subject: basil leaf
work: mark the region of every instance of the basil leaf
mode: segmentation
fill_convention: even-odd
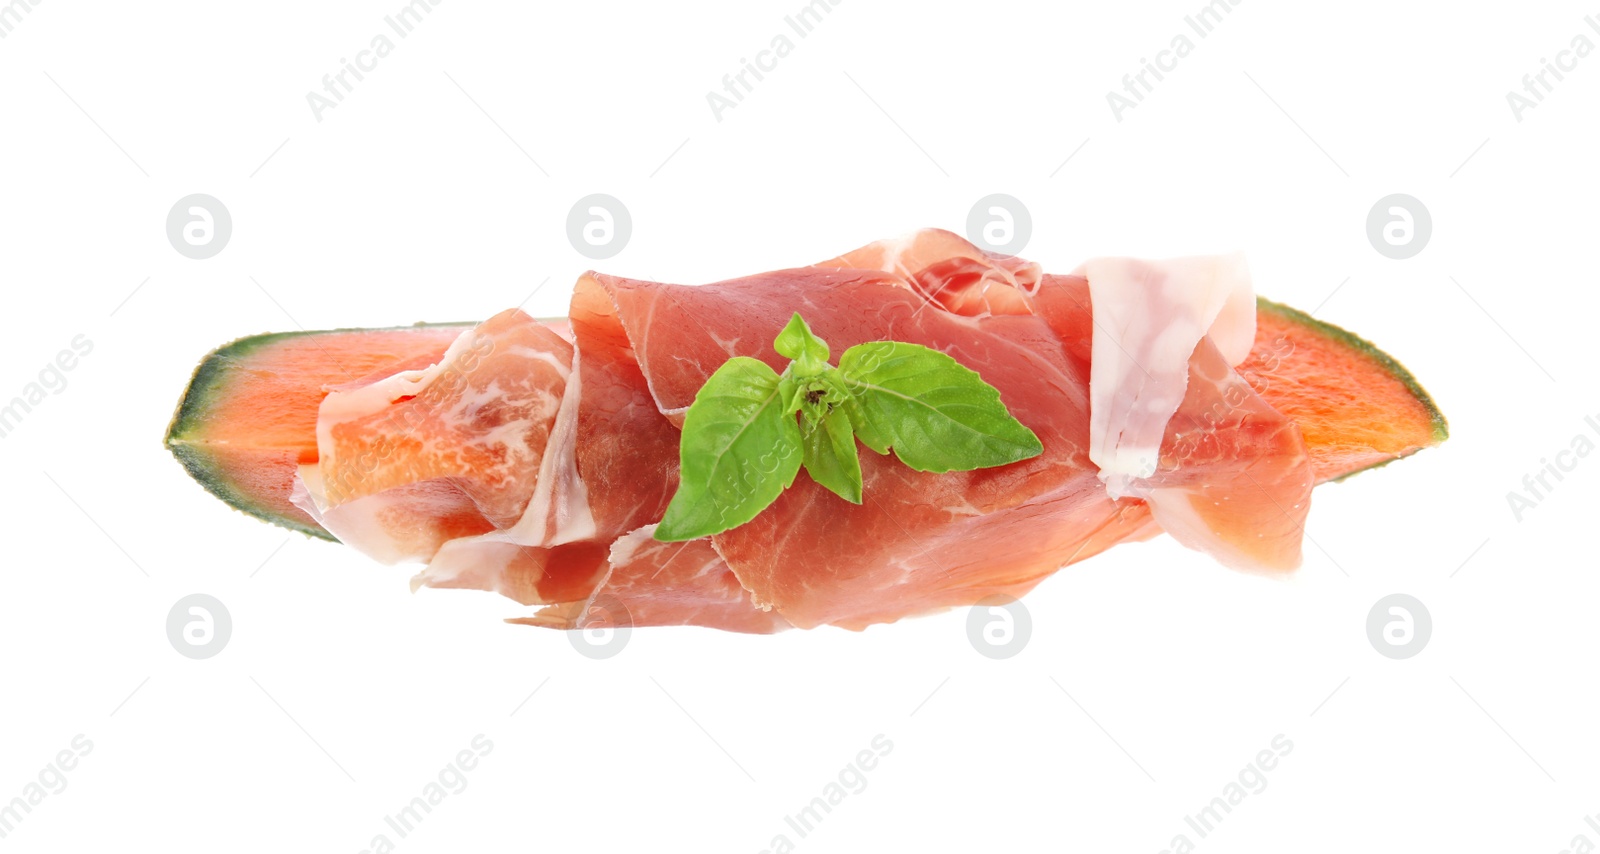
[[[793,361],[792,371],[800,378],[808,378],[832,367],[827,364],[830,352],[826,342],[814,335],[800,314],[796,312],[774,341],[774,350]]]
[[[921,471],[944,472],[1004,465],[1041,454],[1042,446],[1035,434],[1009,414],[997,390],[946,354],[907,342],[877,341],[848,348],[836,369],[828,363],[827,346],[796,312],[774,341],[774,350],[792,360],[781,375],[757,359],[732,357],[707,380],[686,412],[680,444],[680,484],[654,534],[656,540],[679,541],[713,535],[749,522],[791,485],[802,464],[816,482],[853,504],[863,502],[863,480],[855,442],[857,438],[882,455],[892,450],[904,464]]]
[[[774,370],[759,360],[736,356],[721,366],[705,383],[686,412],[680,444],[680,484],[653,536],[660,541],[680,541],[716,534],[750,521],[793,482],[802,460],[801,433],[795,416],[784,412],[785,397],[792,393]]]
[[[858,344],[842,354],[838,369],[849,393],[843,404],[858,439],[881,455],[892,448],[897,458],[913,469],[930,472],[977,469],[1008,464],[1040,454],[1043,447],[1035,434],[1011,416],[999,398],[999,392],[950,356],[922,346],[905,342],[883,341]]]
[[[844,410],[836,408],[810,427],[809,432],[802,430],[803,464],[811,478],[844,499],[855,504],[862,503],[862,477],[856,445],[850,422]]]

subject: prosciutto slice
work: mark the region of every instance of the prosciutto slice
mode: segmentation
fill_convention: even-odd
[[[547,445],[571,367],[574,349],[568,342],[519,311],[511,309],[462,334],[435,366],[333,388],[322,402],[317,420],[319,461],[301,468],[300,505],[338,538],[387,563],[430,560],[442,545],[460,536],[492,530],[516,522],[537,483],[536,471]]]
[[[810,267],[774,271],[707,285],[666,284],[588,272],[575,286],[569,326],[556,331],[511,311],[464,333],[440,363],[332,390],[318,415],[318,463],[302,467],[298,499],[341,539],[385,562],[423,562],[416,586],[490,589],[538,610],[513,621],[563,629],[581,628],[596,617],[640,625],[697,625],[757,633],[828,624],[854,629],[977,602],[996,593],[1019,597],[1059,569],[1122,542],[1166,532],[1238,569],[1277,570],[1297,564],[1312,475],[1300,434],[1232,369],[1249,352],[1255,315],[1248,280],[1238,259],[1191,259],[1159,263],[1097,258],[1071,276],[1046,275],[1031,261],[986,253],[950,232],[927,230],[865,246]],[[781,372],[787,361],[772,350],[772,339],[797,310],[837,354],[857,343],[888,339],[915,343],[945,352],[993,384],[1011,413],[1041,439],[1043,454],[1015,464],[968,472],[926,473],[860,448],[865,501],[852,505],[800,473],[793,486],[750,523],[699,541],[663,544],[651,536],[677,486],[679,430],[686,410],[710,374],[733,355],[760,359]]]

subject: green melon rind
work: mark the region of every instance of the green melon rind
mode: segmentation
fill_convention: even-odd
[[[360,328],[269,333],[239,338],[212,351],[197,366],[174,413],[162,442],[196,482],[234,509],[261,520],[316,538],[335,541],[334,537],[320,526],[310,525],[298,519],[281,515],[254,501],[234,484],[219,475],[203,444],[190,441],[191,435],[204,422],[211,404],[219,393],[225,393],[229,366],[246,360],[248,356],[265,346],[285,340],[318,335],[402,330],[423,327],[452,327],[471,328],[476,323],[417,323],[410,327]]]
[[[1409,370],[1396,359],[1367,340],[1333,324],[1323,321],[1295,308],[1257,296],[1257,310],[1274,314],[1335,342],[1374,361],[1388,373],[1401,382],[1424,407],[1429,416],[1434,444],[1443,443],[1448,437],[1448,422],[1431,396]],[[1344,474],[1332,480],[1339,482],[1355,475],[1381,467],[1415,453],[1418,449]]]

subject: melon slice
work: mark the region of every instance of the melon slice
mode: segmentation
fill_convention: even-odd
[[[171,422],[164,442],[199,484],[238,510],[289,529],[325,539],[334,538],[289,499],[298,465],[317,461],[316,426],[318,408],[330,386],[427,367],[438,361],[456,338],[476,324],[464,323],[378,329],[353,329],[261,335],[237,340],[209,354],[196,370]],[[1428,394],[1399,362],[1363,339],[1292,308],[1258,298],[1255,343],[1248,358],[1235,368],[1265,401],[1295,422],[1301,432],[1317,483],[1341,479],[1444,441],[1448,424]],[[571,334],[564,319],[545,320],[564,339]]]
[[[198,365],[170,424],[164,443],[197,482],[237,510],[290,529],[333,541],[333,536],[289,500],[297,466],[317,461],[316,426],[318,407],[331,386],[428,366],[439,359],[458,336],[475,324],[425,324],[412,327],[266,334],[236,340],[212,352]]]
[[[1289,306],[1258,298],[1255,343],[1248,358],[1236,368],[1262,398],[1296,423],[1302,435],[1318,483],[1342,479],[1443,442],[1449,434],[1446,419],[1415,377],[1397,360],[1368,341]]]

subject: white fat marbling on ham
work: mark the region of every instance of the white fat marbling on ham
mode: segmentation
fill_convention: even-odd
[[[1167,424],[1184,398],[1190,357],[1199,341],[1208,334],[1231,366],[1247,357],[1254,340],[1255,306],[1248,270],[1242,254],[1150,261],[1127,258],[1097,258],[1084,263],[1077,272],[1088,279],[1094,324],[1090,387],[1090,456],[1113,498],[1145,493],[1139,481],[1154,474]]]
[[[597,536],[597,526],[589,503],[587,487],[578,472],[576,462],[578,412],[582,394],[581,373],[577,364],[582,355],[575,350],[568,379],[540,465],[532,497],[518,522],[509,528],[447,541],[431,558],[427,567],[414,578],[412,587],[475,587],[498,590],[498,580],[511,566],[530,566],[516,561],[523,547],[547,547],[589,539]],[[526,583],[537,584],[537,576],[524,579]]]
[[[531,616],[511,621],[568,630],[604,626],[701,625],[748,633],[771,633],[792,627],[780,615],[754,606],[751,597],[708,538],[681,542],[662,542],[654,539],[655,523],[620,535],[610,544],[607,567],[591,594],[580,600],[550,605]]]
[[[477,517],[476,508],[460,491],[441,481],[424,481],[364,496],[333,506],[327,506],[323,477],[316,463],[299,466],[290,501],[307,512],[325,529],[341,541],[385,565],[425,562],[432,558],[438,546],[438,527],[450,520],[470,520]]]
[[[544,529],[557,517],[569,530],[555,532],[577,540],[592,534],[585,493],[573,470],[576,377],[572,344],[516,309],[499,314],[459,336],[435,365],[329,389],[317,418],[318,461],[300,469],[301,498],[307,510],[338,538],[385,563],[432,560],[442,545],[506,529],[515,529],[535,502],[533,545],[547,545],[554,537]]]
[[[915,291],[955,316],[980,317],[996,314],[1031,314],[1030,298],[1038,291],[1043,269],[1035,262],[982,250],[957,235],[941,229],[922,229],[897,237],[879,241],[813,266],[875,270],[892,274],[907,288]]]

